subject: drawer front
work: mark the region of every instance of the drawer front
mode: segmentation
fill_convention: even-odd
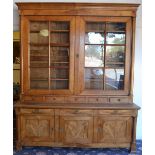
[[[47,97],[45,98],[46,102],[55,103],[64,103],[64,99],[66,98],[63,97]]]
[[[86,102],[86,98],[84,97],[67,97],[66,100],[66,102],[71,103],[85,103]]]
[[[132,116],[137,114],[137,111],[135,110],[97,110],[96,109],[95,114],[100,115],[123,115]]]
[[[21,113],[28,114],[47,114],[54,115],[54,109],[21,109],[21,111],[20,109]]]
[[[113,103],[131,103],[132,102],[131,98],[127,97],[112,97],[111,99],[110,97],[110,102]]]
[[[108,98],[104,98],[96,97],[92,97],[88,98],[88,103],[107,103],[108,102]]]
[[[64,109],[59,111],[60,115],[79,115],[77,114],[82,115],[93,115],[93,110],[87,110],[73,109]]]

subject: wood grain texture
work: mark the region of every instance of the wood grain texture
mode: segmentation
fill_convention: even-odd
[[[17,119],[17,143],[16,147],[19,151],[23,146],[41,146],[64,147],[92,147],[101,148],[110,147],[121,148],[128,147],[134,153],[136,149],[135,141],[136,139],[136,130],[137,114],[140,107],[133,103],[133,69],[135,33],[135,18],[137,9],[140,4],[131,4],[91,3],[16,3],[19,9],[20,19],[21,43],[21,91],[20,100],[14,107],[16,111]],[[85,34],[89,31],[85,28],[86,22],[109,23],[126,23],[125,31],[126,39],[123,45],[125,48],[125,76],[124,89],[116,90],[109,90],[85,89],[84,73],[85,61]],[[40,31],[45,26],[37,23],[46,22],[48,29],[48,38],[40,38]],[[63,89],[51,89],[52,80],[58,80]],[[68,69],[68,77],[65,77],[65,71],[60,71],[58,77],[53,77],[53,69],[59,70]],[[46,86],[43,81],[47,80],[47,89],[33,89],[37,86],[42,86],[41,88]],[[31,90],[31,80],[39,81],[38,85],[34,84]],[[58,54],[55,58],[51,53],[51,49]],[[69,23],[69,27],[59,24],[63,22]],[[67,59],[63,54],[64,50],[68,52]],[[57,56],[62,56],[63,60],[59,62]],[[54,29],[52,29],[52,22],[57,23]],[[64,80],[70,87],[60,83]],[[33,21],[37,26],[29,24]],[[50,63],[55,59],[55,65]],[[31,46],[35,46],[34,47],[31,54]],[[122,46],[122,44],[117,44],[115,46]],[[43,68],[48,69],[47,73]],[[115,47],[111,43],[109,46]],[[61,51],[56,49],[61,47]],[[107,43],[103,44],[106,48]],[[47,59],[47,63],[43,62]],[[34,67],[38,66],[38,70]],[[105,37],[107,32],[105,31]],[[37,48],[43,46],[43,48]],[[106,78],[104,77],[104,83]]]

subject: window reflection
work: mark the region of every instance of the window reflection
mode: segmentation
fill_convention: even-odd
[[[85,67],[103,67],[104,65],[103,56],[104,48],[103,46],[95,45],[85,45]]]
[[[104,34],[102,33],[88,32],[90,33],[86,33],[85,38],[85,43],[88,44],[104,44]]]

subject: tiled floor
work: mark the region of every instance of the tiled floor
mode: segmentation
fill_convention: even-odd
[[[81,148],[59,148],[43,147],[24,147],[21,151],[17,152],[14,151],[14,155],[133,155],[131,154],[130,154],[128,149],[101,149],[103,148],[97,149]],[[141,140],[137,140],[137,151],[136,155],[142,155],[142,142]]]

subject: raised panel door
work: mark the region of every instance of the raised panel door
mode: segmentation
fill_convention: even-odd
[[[26,141],[39,142],[49,141],[50,142],[54,141],[54,117],[52,116],[47,116],[31,115],[25,115],[21,116],[21,123],[22,121],[21,128],[21,134],[22,140]]]
[[[63,116],[65,117],[60,117],[60,128],[59,132],[60,136],[60,141],[65,144],[69,143],[74,144],[92,143],[93,133],[93,118],[91,117],[83,116],[85,117],[79,116]]]
[[[95,125],[94,125],[96,141],[100,143],[116,143],[127,142],[131,142],[132,128],[132,119],[131,117],[127,117],[111,116],[105,116],[101,117],[95,117]]]

